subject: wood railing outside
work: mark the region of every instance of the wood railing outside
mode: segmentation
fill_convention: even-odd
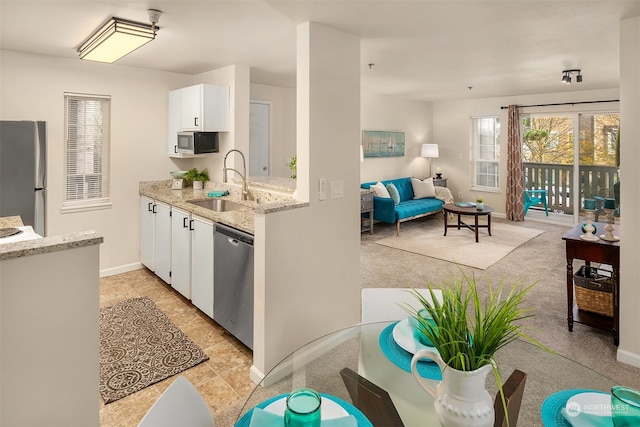
[[[575,208],[572,197],[574,193],[573,185],[574,169],[573,165],[565,165],[545,163],[523,163],[525,182],[525,189],[547,189],[548,207],[553,212],[568,214],[572,215]],[[579,169],[579,188],[580,200],[597,196],[608,198],[615,198],[614,185],[618,179],[616,167],[605,166],[581,165]]]

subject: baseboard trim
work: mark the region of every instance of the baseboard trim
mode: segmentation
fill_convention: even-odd
[[[627,364],[636,367],[640,367],[640,355],[624,350],[618,349],[616,357],[619,362]]]
[[[142,263],[138,262],[137,263],[133,263],[112,268],[100,270],[99,277],[106,277],[110,276],[129,272],[137,270],[144,268],[143,267]]]

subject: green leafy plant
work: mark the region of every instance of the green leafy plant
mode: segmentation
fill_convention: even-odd
[[[185,177],[186,180],[191,182],[196,181],[203,181],[201,182],[209,181],[209,176],[208,171],[206,168],[199,172],[197,168],[191,168],[193,169],[189,169]]]
[[[483,199],[480,197],[479,196],[476,200],[477,203],[483,203]]]
[[[286,164],[291,170],[293,175],[289,176],[293,179],[297,179],[297,155],[295,155],[290,157],[288,162]]]
[[[547,351],[553,352],[525,333],[518,322],[532,316],[532,308],[521,307],[521,303],[536,283],[522,287],[519,279],[508,288],[503,279],[495,289],[488,283],[489,296],[484,300],[478,293],[475,277],[462,273],[462,277],[455,276],[451,279],[445,280],[442,287],[442,303],[438,302],[434,290],[434,284],[428,281],[427,285],[430,292],[433,305],[414,289],[411,291],[421,305],[419,309],[414,308],[407,304],[403,305],[408,314],[417,320],[419,329],[433,344],[448,367],[462,371],[472,371],[487,365],[491,365],[498,384],[505,413],[507,409],[502,388],[502,382],[494,356],[496,352],[516,339],[522,338]],[[426,319],[418,314],[421,309],[425,309],[435,323],[435,327]]]

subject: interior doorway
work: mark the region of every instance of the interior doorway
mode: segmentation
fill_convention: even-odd
[[[269,152],[271,129],[270,119],[271,111],[271,103],[266,101],[250,100],[250,118],[249,171],[249,176],[270,176]]]

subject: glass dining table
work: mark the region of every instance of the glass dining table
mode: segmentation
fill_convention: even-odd
[[[311,342],[298,349],[275,366],[254,389],[245,403],[236,422],[236,427],[248,427],[254,407],[263,408],[279,400],[293,390],[304,387],[314,389],[330,399],[343,404],[345,408],[351,407],[352,399],[341,374],[344,368],[348,368],[359,375],[387,392],[405,427],[438,426],[432,398],[420,387],[410,371],[410,362],[414,349],[407,347],[404,320],[399,322],[380,322],[358,325],[334,332]],[[524,371],[527,376],[518,422],[521,426],[569,426],[559,413],[564,402],[546,403],[547,397],[566,390],[597,390],[608,393],[616,383],[602,375],[578,363],[557,354],[547,352],[523,340],[516,340],[499,351],[495,357],[503,382],[515,368]],[[418,367],[419,373],[435,386],[441,376],[436,364],[421,360]],[[486,387],[491,395],[495,396],[498,390],[496,378],[490,373],[487,378]],[[359,419],[358,427],[370,425],[365,420]]]

